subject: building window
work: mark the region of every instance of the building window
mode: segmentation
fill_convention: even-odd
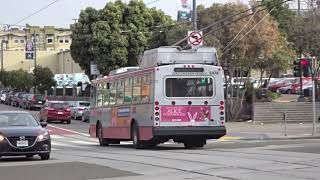
[[[33,34],[32,36],[32,42],[37,42],[38,44],[39,40],[39,35],[36,35],[36,41]]]
[[[67,37],[65,40],[65,43],[69,43],[69,39]]]
[[[53,42],[53,35],[47,35],[47,42],[48,44],[52,44]]]
[[[18,39],[15,39],[15,42],[16,44],[20,42],[19,41]]]
[[[59,43],[63,43],[63,39],[61,39],[60,38]]]
[[[25,43],[24,39],[21,39],[20,42],[22,44],[24,44]]]

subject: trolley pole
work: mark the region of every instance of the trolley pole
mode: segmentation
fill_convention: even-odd
[[[197,11],[196,0],[193,0],[193,16],[192,14],[193,20],[193,30],[197,30]]]

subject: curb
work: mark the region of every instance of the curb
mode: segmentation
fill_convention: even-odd
[[[318,136],[305,136],[289,137],[268,137],[254,138],[238,137],[237,138],[239,139],[233,139],[231,140],[242,141],[246,141],[263,140],[267,140],[265,141],[272,140],[291,140],[308,139],[320,139],[320,135],[316,135]]]

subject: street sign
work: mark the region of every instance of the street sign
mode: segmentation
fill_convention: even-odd
[[[27,52],[26,51],[26,55],[25,59],[34,59],[34,52],[29,52],[31,51]]]
[[[191,0],[178,0],[178,6],[177,10],[178,8],[177,17],[177,21],[191,21],[192,13],[192,9],[191,11],[192,4]]]
[[[98,69],[98,68],[97,64],[91,64],[90,67],[90,71],[91,75],[99,75],[100,73]]]
[[[192,46],[193,47],[202,46],[203,44],[203,32],[201,31],[188,31],[188,44]]]

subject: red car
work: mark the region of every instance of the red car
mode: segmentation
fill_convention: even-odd
[[[295,80],[296,79],[286,79],[282,80],[268,87],[268,88],[270,91],[277,92],[278,89],[284,87],[285,87],[292,84]]]
[[[44,121],[48,122],[53,121],[61,121],[61,123],[65,122],[68,124],[72,123],[71,122],[71,112],[69,106],[70,105],[66,102],[60,101],[47,101],[44,106],[40,111],[40,121]]]

